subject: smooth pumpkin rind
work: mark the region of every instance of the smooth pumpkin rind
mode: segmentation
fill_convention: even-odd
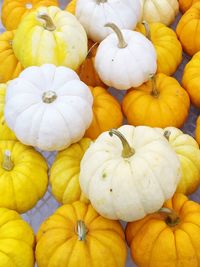
[[[199,0],[179,0],[179,7],[182,13],[185,13],[194,3],[199,2]]]

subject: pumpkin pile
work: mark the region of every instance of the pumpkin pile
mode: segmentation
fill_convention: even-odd
[[[195,267],[200,265],[200,205],[188,198],[200,187],[200,116],[195,118],[196,128],[193,133],[195,137],[185,132],[187,119],[191,120],[190,109],[200,109],[200,41],[199,37],[200,1],[179,0],[72,0],[62,10],[58,0],[3,0],[1,16],[5,30],[0,36],[0,239],[0,267],[33,267],[35,263],[40,267],[127,267],[128,243],[134,263],[139,267]],[[42,222],[35,237],[32,228],[18,215],[30,211],[44,196],[49,185],[51,194],[61,206]],[[186,56],[188,61],[178,82],[176,72]],[[47,164],[46,155],[52,155],[56,152],[55,159]],[[171,25],[177,17],[179,20],[175,30]],[[124,229],[120,221],[128,222]]]

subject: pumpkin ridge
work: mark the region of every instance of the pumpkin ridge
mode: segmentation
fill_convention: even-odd
[[[14,184],[13,179],[16,179],[16,177],[13,177],[13,171],[12,171],[8,174],[11,174],[9,176],[12,186],[12,192],[14,197],[13,198],[13,202],[14,206],[13,209],[15,210],[19,210],[18,205],[16,198],[15,188]]]
[[[6,255],[7,259],[8,257],[9,259],[13,264],[14,262],[14,267],[18,267],[17,266],[14,261],[14,259],[12,259],[12,257],[2,250],[0,250],[0,254],[1,253],[5,255]]]
[[[79,185],[79,174],[75,174],[73,175],[72,175],[67,183],[65,188],[64,189],[62,200],[63,200],[62,202],[64,202],[64,196],[65,198],[66,195],[68,190],[68,186],[69,188],[72,183],[72,185],[77,181]],[[79,199],[81,195],[81,189],[79,188],[80,193],[79,194]]]
[[[12,237],[8,237],[10,238],[0,238],[1,241],[2,239],[5,240],[11,240],[9,239],[14,240],[15,240],[23,243],[29,247],[33,247],[29,244],[31,243],[26,242],[25,240],[19,239]]]

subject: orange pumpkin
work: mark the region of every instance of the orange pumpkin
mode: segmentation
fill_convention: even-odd
[[[38,267],[109,267],[125,267],[126,258],[127,252],[123,230],[119,222],[106,219],[102,217],[95,211],[91,205],[88,205],[81,202],[75,202],[71,205],[69,204],[61,207],[41,225],[37,235],[36,256]]]
[[[195,134],[196,139],[199,145],[200,145],[200,115],[197,120],[197,122]]]
[[[12,47],[12,43],[14,36],[15,32],[13,31],[9,31],[2,33],[0,36],[0,63],[1,61],[0,68],[0,83],[4,83],[8,81],[17,77],[23,69],[22,65],[21,64],[18,60],[15,55]]]
[[[56,0],[5,0],[3,1],[2,10],[2,22],[4,26],[7,30],[13,30],[17,29],[18,26],[23,17],[27,14],[41,6],[58,6],[58,1]]]
[[[195,54],[196,52],[200,51],[200,37],[199,39],[200,33],[200,2],[195,3],[197,4],[192,5],[192,6],[181,18],[177,26],[176,31],[176,32],[181,43],[183,47],[183,50],[191,56]]]
[[[195,106],[200,108],[200,52],[197,52],[185,67],[182,79],[182,82],[183,86],[187,91],[190,97],[191,101]]]
[[[77,0],[74,0],[70,1],[70,2],[66,7],[66,11],[67,11],[73,14],[74,15],[75,15],[76,5]]]
[[[157,56],[157,73],[163,73],[167,75],[171,75],[176,71],[182,60],[182,47],[174,31],[168,27],[161,23],[149,23],[143,22],[145,23],[138,24],[136,30],[140,32],[148,38],[153,44],[155,48]]]
[[[126,230],[126,238],[131,250],[131,254],[134,261],[138,267],[195,267],[200,266],[200,205],[190,200],[182,194],[175,194],[173,198],[166,203],[159,213],[152,214],[139,221],[128,223]]]
[[[108,130],[112,128],[117,128],[121,126],[123,120],[123,116],[120,105],[116,99],[102,87],[90,87],[91,92],[93,96],[93,120],[90,126],[86,131],[85,136],[92,139],[96,139],[101,133]]]
[[[169,126],[173,126],[179,128],[183,125],[188,115],[190,104],[189,97],[187,93],[180,85],[177,80],[164,74],[160,73],[155,76],[153,80],[146,83],[137,88],[134,88],[128,91],[123,100],[122,104],[122,108],[124,113],[127,118],[129,124],[136,126],[141,125],[147,125],[147,126],[164,128]]]
[[[184,13],[195,3],[198,2],[200,2],[200,0],[179,0],[179,8],[183,14]]]

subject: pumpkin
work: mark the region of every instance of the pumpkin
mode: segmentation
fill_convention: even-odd
[[[51,63],[60,66],[66,66],[74,70],[78,68],[85,59],[87,55],[87,36],[83,27],[73,15],[56,7],[50,6],[52,7],[40,7],[26,16],[20,24],[13,39],[13,47],[15,55],[20,61],[24,67],[33,66],[39,66],[46,63]]]
[[[195,136],[198,143],[200,146],[200,115],[197,120],[196,127]]]
[[[13,30],[17,29],[20,22],[24,16],[35,10],[37,8],[41,6],[57,6],[59,1],[55,0],[5,0],[3,1],[2,10],[2,22],[4,26],[7,30]]]
[[[182,78],[182,82],[183,86],[187,91],[190,97],[192,104],[199,108],[200,108],[200,52],[197,52],[187,64],[185,67]]]
[[[184,13],[195,3],[200,1],[198,0],[179,0],[179,8],[183,14]]]
[[[186,194],[191,194],[195,191],[196,191],[200,184],[200,153],[199,146],[197,143],[194,139],[194,138],[187,134],[185,134],[180,130],[174,127],[169,127],[164,129],[160,129],[161,133],[167,138],[170,144],[177,154],[179,158],[181,164],[182,174],[181,179],[178,185],[176,192]]]
[[[179,5],[177,0],[161,0],[163,1],[157,0],[140,0],[140,1],[142,5],[143,13],[143,15],[142,19],[148,22],[160,22],[166,25],[170,25],[175,19],[179,11]]]
[[[147,80],[148,80],[150,75],[156,72],[157,67],[156,58],[156,52],[154,47],[152,43],[145,37],[141,34],[135,31],[127,30],[120,30],[115,24],[109,23],[106,27],[111,27],[114,31],[114,33],[110,35],[101,42],[98,48],[95,59],[95,68],[101,80],[107,85],[115,88],[121,90],[125,90],[135,86],[135,87],[140,85]]]
[[[66,9],[65,10],[73,14],[74,16],[76,13],[76,4],[77,0],[71,0],[66,7]]]
[[[76,3],[76,16],[87,32],[88,38],[95,42],[100,42],[106,38],[111,32],[111,29],[105,27],[106,24],[111,22],[115,24],[122,29],[134,29],[137,24],[141,19],[142,11],[141,7],[140,0],[131,0],[133,1],[125,0],[121,0],[117,1],[113,0],[88,0],[87,2],[84,0],[78,0]]]
[[[158,127],[165,128],[163,127],[173,126],[179,128],[183,125],[188,116],[189,111],[190,103],[189,97],[187,93],[180,85],[177,80],[164,74],[159,73],[146,83],[139,87],[129,90],[125,96],[122,103],[122,107],[124,114],[127,119],[129,124],[137,126],[140,125],[147,125],[153,127]]]
[[[8,127],[5,121],[4,114],[5,97],[6,89],[6,84],[0,84],[0,140],[16,140],[16,136],[15,135]]]
[[[75,203],[62,206],[41,225],[37,234],[36,259],[38,267],[68,267],[66,266],[75,267],[125,267],[127,251],[123,229],[119,222],[108,220],[102,217],[94,210],[92,206],[79,202],[75,202]]]
[[[45,193],[47,188],[48,179],[47,172],[47,164],[44,158],[37,152],[32,148],[24,145],[19,142],[15,141],[0,141],[0,196],[1,194],[0,203],[0,207],[4,207],[15,210],[21,213],[23,213],[34,207],[39,199],[41,199]]]
[[[17,77],[22,70],[23,68],[21,64],[16,57],[13,51],[12,44],[15,32],[13,31],[9,31],[2,33],[0,36],[0,63],[1,61],[0,68],[0,83],[4,83],[12,79]]]
[[[112,129],[111,131],[102,133],[88,149],[85,153],[81,161],[80,180],[81,189],[91,202],[92,206],[103,216],[110,219],[118,219],[126,221],[131,221],[143,218],[146,214],[151,213],[157,210],[163,205],[164,201],[172,197],[175,191],[181,175],[180,164],[178,157],[162,134],[158,133],[155,129],[143,126],[135,127],[129,125],[125,125],[116,130]]]
[[[91,138],[91,139],[95,139],[103,132],[108,130],[112,128],[117,128],[121,126],[123,121],[123,116],[119,102],[109,93],[108,94],[107,90],[101,87],[90,87],[90,89],[94,99],[93,106],[93,120],[90,126],[86,131],[85,136]]]
[[[19,266],[20,267],[34,267],[34,251],[33,253],[34,245],[34,235],[33,231],[29,225],[24,221],[21,218],[17,212],[4,208],[0,208],[0,226],[1,230],[0,237],[1,240],[0,245],[0,266],[3,267]]]
[[[200,41],[199,37],[200,31],[200,2],[195,3],[197,4],[192,5],[192,6],[180,19],[176,28],[176,32],[179,39],[182,45],[184,51],[191,56],[193,56],[196,52],[200,51]]]
[[[65,204],[69,204],[79,200],[87,203],[88,201],[87,199],[81,191],[79,182],[80,162],[85,152],[88,148],[91,142],[91,140],[87,138],[83,138],[77,143],[72,145],[66,149],[58,153],[51,167],[50,172],[50,181],[52,189],[52,193],[58,202]]]
[[[46,64],[39,67],[30,67],[24,70],[17,79],[10,82],[7,89],[5,108],[5,119],[8,125],[15,133],[18,139],[24,144],[34,146],[46,151],[61,150],[66,148],[73,143],[75,143],[81,139],[85,133],[85,131],[90,125],[92,121],[93,115],[92,109],[93,99],[92,95],[88,87],[82,82],[74,71],[65,67],[57,67],[54,65]]]
[[[171,75],[176,71],[182,60],[182,47],[174,31],[163,24],[161,23],[148,23],[144,22],[142,23],[137,25],[137,26],[136,30],[140,32],[146,36],[153,44],[155,48],[157,56],[157,73],[163,73],[170,76]]]
[[[199,266],[200,262],[200,256],[199,252],[200,242],[200,206],[199,204],[189,200],[185,195],[176,193],[171,200],[167,201],[162,209],[154,214],[149,215],[140,221],[128,223],[126,230],[126,238],[131,250],[131,254],[134,261],[138,267],[165,267],[169,266],[172,267],[179,266],[183,267],[194,266]]]

